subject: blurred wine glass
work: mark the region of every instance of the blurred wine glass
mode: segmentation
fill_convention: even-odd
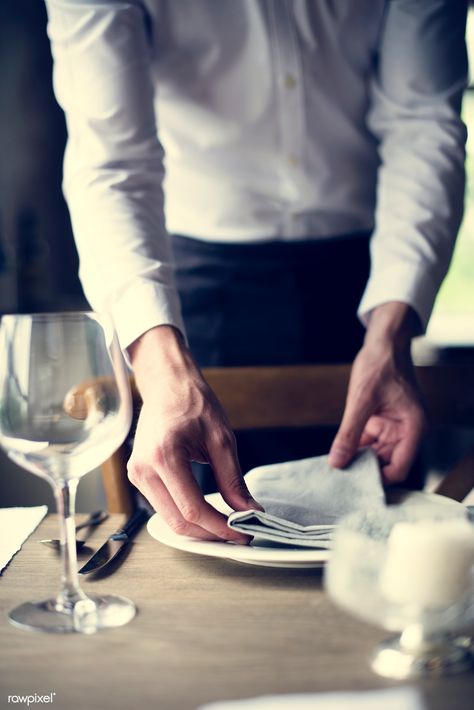
[[[126,368],[111,320],[108,316],[87,312],[67,313],[8,315],[2,317],[0,329],[0,444],[13,461],[30,472],[48,480],[54,491],[60,523],[62,576],[59,594],[47,600],[26,602],[12,610],[9,615],[11,622],[23,628],[40,631],[92,633],[102,628],[126,624],[136,613],[135,605],[128,599],[112,595],[88,597],[78,585],[74,513],[76,489],[80,478],[106,460],[122,443],[128,432],[131,420],[131,398]]]

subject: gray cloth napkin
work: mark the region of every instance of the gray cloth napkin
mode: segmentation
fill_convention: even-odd
[[[306,547],[319,548],[331,548],[333,534],[338,519],[350,512],[385,505],[385,499],[378,462],[372,449],[361,449],[347,469],[333,469],[328,462],[328,455],[255,468],[246,475],[245,479],[252,496],[264,506],[265,512],[254,510],[233,512],[228,519],[228,526],[232,529],[269,541]]]

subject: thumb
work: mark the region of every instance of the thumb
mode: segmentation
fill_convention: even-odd
[[[361,437],[370,414],[369,402],[362,403],[349,400],[346,404],[345,410],[341,424],[332,444],[329,455],[329,461],[330,465],[336,468],[343,468],[348,465],[356,453],[360,443]]]
[[[209,459],[220,493],[227,504],[236,511],[243,511],[251,509],[264,510],[260,503],[256,502],[247,487],[245,479],[242,474],[239,463],[236,449],[233,443],[233,438],[227,439],[228,446],[217,446],[211,443],[207,448],[209,455]]]

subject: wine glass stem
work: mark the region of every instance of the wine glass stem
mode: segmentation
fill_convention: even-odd
[[[58,515],[60,523],[61,541],[61,561],[62,565],[61,584],[61,590],[56,601],[66,610],[72,609],[78,601],[86,599],[86,595],[80,589],[78,580],[74,514],[75,510],[75,502],[78,479],[60,481],[54,485],[54,489]]]

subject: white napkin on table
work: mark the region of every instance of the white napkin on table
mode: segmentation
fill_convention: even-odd
[[[316,548],[330,548],[337,520],[347,513],[358,510],[366,510],[386,504],[377,457],[371,449],[361,449],[347,469],[333,469],[328,462],[328,456],[323,456],[259,467],[254,469],[246,475],[245,479],[252,496],[265,507],[265,513],[255,510],[233,512],[228,519],[229,528],[273,542]]]
[[[422,710],[426,707],[420,693],[415,687],[401,687],[380,690],[340,692],[262,696],[250,699],[216,702],[201,706],[197,710],[357,710]]]
[[[20,550],[22,545],[29,536],[36,528],[47,513],[48,509],[46,505],[40,506],[26,507],[0,508],[0,574],[10,561],[15,554]]]

